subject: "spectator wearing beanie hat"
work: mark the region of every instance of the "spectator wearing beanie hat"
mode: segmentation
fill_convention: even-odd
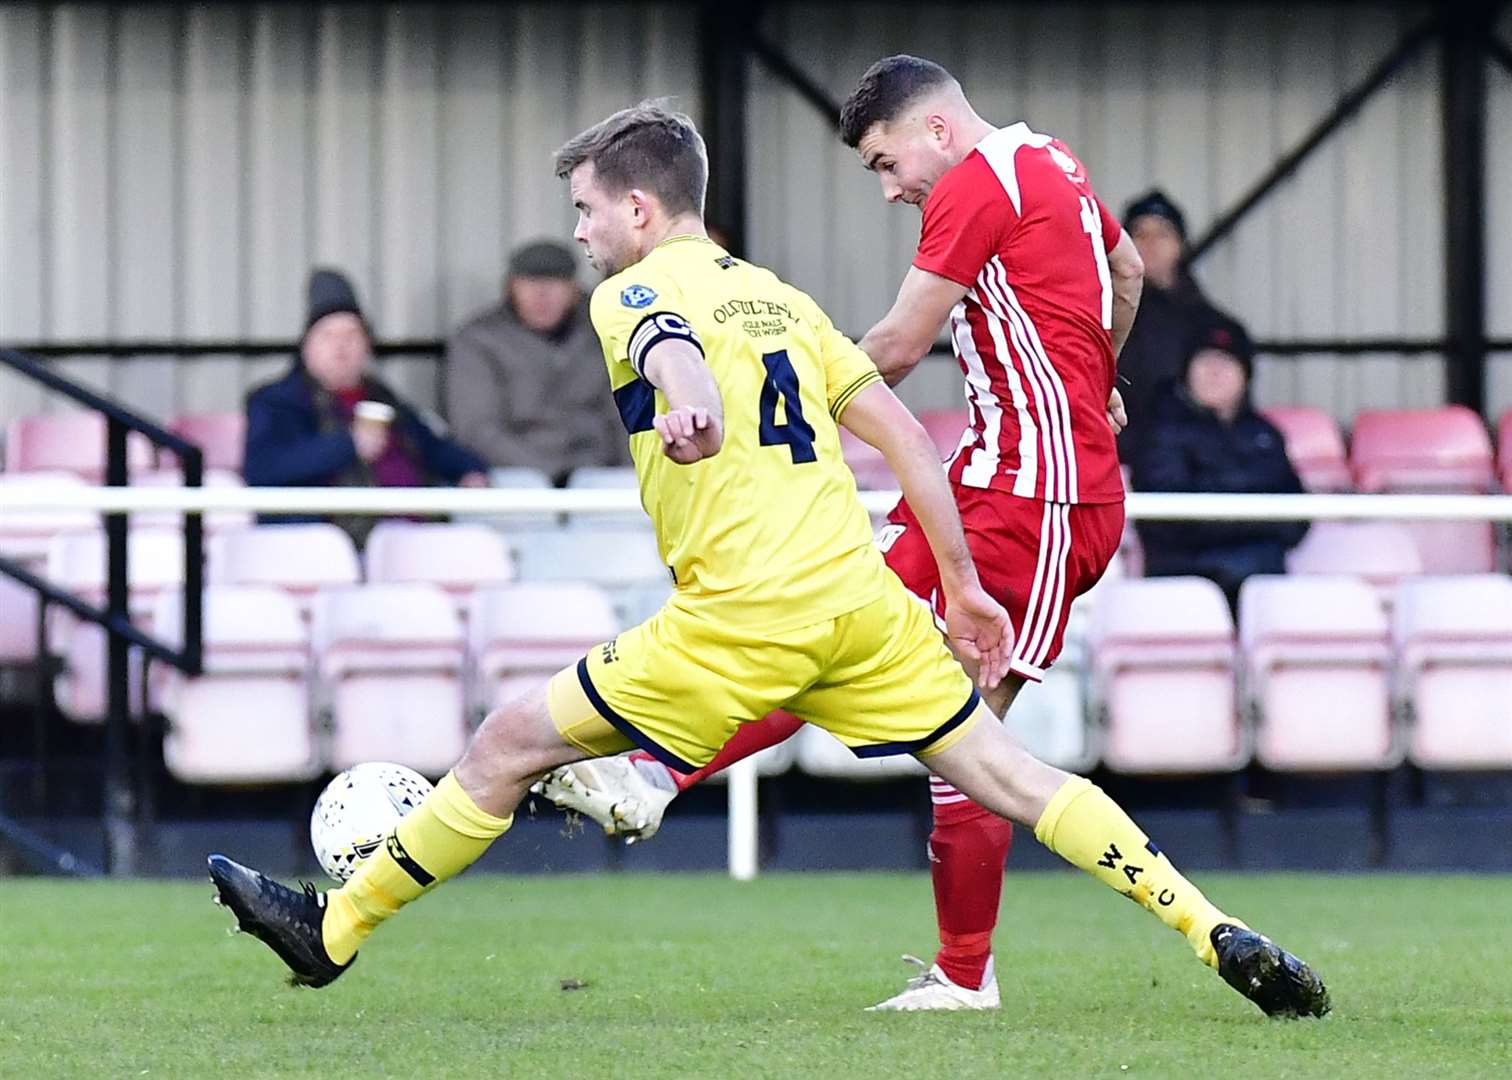
[[[423,486],[439,481],[467,486],[486,486],[486,465],[476,454],[438,434],[420,415],[371,372],[372,352],[370,330],[347,278],[333,269],[316,269],[309,279],[307,316],[298,354],[286,375],[249,393],[244,473],[249,486]],[[371,516],[324,518],[294,515],[262,515],[260,523],[331,520],[349,532],[360,547],[377,519]],[[353,424],[358,402],[376,402],[392,410],[390,423]]]
[[[1140,491],[1299,493],[1303,487],[1287,457],[1282,433],[1254,409],[1248,396],[1254,350],[1242,326],[1225,316],[1215,315],[1200,331],[1187,351],[1181,380],[1170,383],[1153,404],[1146,434],[1133,463],[1133,484]],[[1147,576],[1199,575],[1219,583],[1234,608],[1242,580],[1255,573],[1284,573],[1286,553],[1302,539],[1308,526],[1300,522],[1142,522],[1137,527],[1144,549]]]
[[[511,256],[502,300],[462,325],[448,341],[443,395],[452,429],[496,467],[534,467],[561,484],[576,467],[629,464],[622,422],[605,381],[602,349],[588,317],[587,302],[577,284],[575,255],[564,245],[540,240],[517,249]]]
[[[1187,228],[1182,210],[1157,188],[1132,200],[1124,210],[1123,221],[1145,264],[1144,288],[1135,321],[1118,360],[1121,392],[1130,423],[1119,437],[1120,458],[1126,464],[1132,463],[1147,431],[1154,403],[1168,382],[1181,376],[1188,342],[1219,314],[1185,268]]]

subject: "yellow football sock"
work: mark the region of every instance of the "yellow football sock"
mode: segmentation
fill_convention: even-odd
[[[1055,853],[1141,905],[1168,926],[1183,934],[1203,962],[1216,968],[1217,960],[1208,936],[1218,923],[1245,924],[1224,914],[1178,872],[1163,853],[1103,791],[1084,778],[1073,775],[1055,792],[1035,828],[1035,837]]]
[[[340,888],[327,893],[327,904],[322,926],[323,943],[333,962],[346,964],[377,925],[440,882],[451,878],[471,864],[512,824],[512,817],[498,818],[480,809],[450,773],[446,774],[420,806],[403,819],[386,843],[361,863],[349,881]]]

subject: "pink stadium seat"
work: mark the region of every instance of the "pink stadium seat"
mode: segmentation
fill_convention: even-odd
[[[249,511],[235,510],[221,510],[202,515],[206,534],[249,527],[253,524],[253,516]],[[145,471],[130,478],[133,486],[160,488],[183,487],[183,472],[174,467]],[[171,511],[150,511],[132,515],[132,527],[182,528],[183,514]],[[223,468],[205,468],[202,485],[206,488],[242,488],[244,483],[239,473]]]
[[[1406,753],[1415,764],[1430,769],[1512,769],[1512,579],[1497,574],[1441,578],[1422,578],[1402,583],[1393,612],[1393,635],[1398,653],[1399,693],[1410,720]]]
[[[204,675],[191,679],[167,664],[153,664],[153,701],[169,722],[163,745],[165,765],[174,776],[187,783],[234,784],[304,780],[318,775],[322,768],[313,733],[310,711],[308,632],[292,597],[271,587],[218,585],[205,589],[203,615]],[[178,646],[183,601],[176,591],[158,596],[154,616],[156,635]]]
[[[245,442],[246,418],[243,412],[204,412],[179,415],[170,424],[171,431],[201,448],[205,469],[223,469],[239,474],[242,467]]]
[[[1403,524],[1384,522],[1347,522],[1322,521],[1313,523],[1304,539],[1287,557],[1288,573],[1311,575],[1353,575],[1361,577],[1376,588],[1381,599],[1389,603],[1392,591],[1398,582],[1423,572],[1422,560],[1413,532]]]
[[[1345,492],[1353,490],[1353,481],[1346,457],[1344,441],[1338,425],[1331,416],[1322,410],[1304,406],[1266,408],[1263,413],[1283,434],[1287,454],[1306,490],[1316,492]]]
[[[937,409],[918,412],[918,419],[930,435],[940,454],[942,461],[950,460],[961,446],[968,422],[968,412],[964,409]]]
[[[1069,771],[1085,773],[1097,764],[1097,747],[1088,726],[1085,680],[1078,658],[1071,657],[1069,645],[1041,683],[1028,683],[1021,689],[1003,722],[1013,736],[1040,760]]]
[[[107,428],[104,416],[93,412],[71,412],[21,417],[11,421],[6,435],[6,468],[10,473],[42,470],[62,470],[74,473],[93,483],[103,482],[106,465]],[[132,471],[151,467],[153,460],[153,445],[143,436],[132,431],[127,438],[128,469]]]
[[[1493,524],[1486,521],[1419,521],[1404,524],[1413,536],[1419,551],[1425,573],[1440,575],[1486,573],[1496,569],[1496,540]]]
[[[54,698],[64,714],[79,722],[103,721],[107,706],[106,653],[107,634],[95,624],[83,622],[67,610],[53,609],[48,625],[49,652],[63,657],[64,669],[54,682]],[[134,623],[152,633],[152,612],[160,593],[182,588],[184,560],[181,534],[175,530],[133,530],[128,536],[129,609]],[[104,606],[106,588],[106,540],[102,531],[63,534],[54,538],[49,553],[46,575],[52,582],[95,605]],[[140,703],[141,657],[133,650],[131,666],[132,690],[130,701],[134,712]]]
[[[1512,408],[1502,415],[1498,427],[1498,456],[1501,486],[1504,492],[1512,493]]]
[[[456,598],[463,598],[479,587],[507,584],[514,578],[513,562],[506,542],[499,532],[479,524],[423,523],[387,521],[375,525],[365,548],[366,578],[373,583],[423,582],[438,585]]]
[[[176,588],[182,583],[184,563],[182,536],[176,529],[134,529],[128,535],[129,600],[132,616],[149,620],[157,594],[165,589]],[[103,604],[105,600],[107,549],[105,532],[97,529],[60,534],[52,539],[48,553],[46,576],[53,583],[93,603]]]
[[[464,681],[466,651],[462,625],[453,600],[440,587],[424,584],[384,584],[324,589],[315,595],[311,633],[319,680],[319,700],[333,723],[328,765],[339,770],[367,760],[395,761],[431,776],[441,776],[460,756],[467,739]]]
[[[1480,416],[1461,406],[1446,406],[1430,409],[1365,411],[1356,418],[1352,442],[1352,465],[1360,492],[1486,492],[1494,486],[1490,439]],[[1490,522],[1416,522],[1410,526],[1418,544],[1425,572],[1435,574],[1490,572],[1495,566],[1495,538]]]
[[[1373,589],[1363,579],[1348,577],[1295,577],[1261,576],[1246,581],[1240,592],[1240,640],[1245,653],[1246,703],[1256,718],[1255,757],[1264,765],[1275,770],[1324,772],[1391,768],[1400,758],[1390,704],[1391,655],[1385,615]]]
[[[290,593],[308,614],[312,594],[321,587],[356,583],[360,578],[358,556],[349,536],[335,525],[324,523],[262,525],[218,534],[210,539],[207,577],[210,582],[221,584],[271,585]]]
[[[83,510],[50,510],[0,514],[0,554],[31,565],[45,563],[51,538],[63,532],[85,531],[99,527],[101,519],[98,514]],[[33,472],[0,474],[0,489],[40,488],[49,489],[86,487],[86,482],[75,473],[59,470],[39,470]]]
[[[855,475],[858,488],[865,490],[895,490],[899,487],[896,478],[880,452],[853,435],[847,429],[839,428],[842,453],[845,461]]]
[[[0,514],[0,555],[22,564],[24,568],[38,574],[44,574],[48,549],[53,538],[63,532],[88,530],[98,527],[99,516],[86,511],[50,511]],[[38,606],[36,593],[8,576],[0,574],[0,664],[31,663],[37,656],[36,622]],[[0,473],[0,488],[35,487],[85,487],[85,481],[74,473],[53,470],[27,473]]]
[[[1353,429],[1351,463],[1360,492],[1485,492],[1493,483],[1491,445],[1484,423],[1474,412],[1462,406],[1451,405],[1434,408],[1401,410],[1367,410],[1357,415]]]
[[[38,652],[37,623],[39,606],[36,593],[7,575],[0,575],[0,665],[29,664],[35,660]]]
[[[1160,774],[1231,771],[1248,759],[1236,713],[1234,628],[1225,598],[1218,586],[1202,578],[1159,578],[1115,581],[1100,586],[1089,629],[1093,704],[1106,725],[1101,754],[1104,764],[1120,773]]]
[[[557,584],[529,584],[484,588],[473,595],[469,631],[474,674],[472,699],[475,715],[481,716],[494,707],[534,688],[559,670],[574,663],[591,648],[615,636],[620,629],[608,593],[595,585],[565,583]]]

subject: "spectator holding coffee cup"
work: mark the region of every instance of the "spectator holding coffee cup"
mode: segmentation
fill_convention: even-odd
[[[487,485],[486,464],[473,452],[441,435],[417,410],[404,402],[372,372],[372,346],[369,328],[347,278],[333,269],[316,269],[310,277],[308,314],[299,352],[287,374],[253,391],[248,397],[244,476],[252,486],[424,486],[440,482],[476,487]],[[370,516],[328,518],[348,531],[360,547],[376,519]],[[291,522],[323,519],[293,515],[263,515],[259,522]]]

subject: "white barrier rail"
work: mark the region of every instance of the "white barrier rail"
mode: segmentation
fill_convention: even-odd
[[[549,513],[620,514],[641,509],[638,491],[621,489],[277,488],[42,487],[29,485],[0,485],[0,515],[40,511],[151,512],[238,510],[259,513],[331,514],[455,514],[507,516]],[[1125,505],[1129,518],[1139,520],[1376,520],[1436,521],[1473,520],[1512,522],[1512,495],[1307,495],[1131,493]],[[750,759],[727,772],[729,871],[738,880],[750,880],[757,875],[757,772]],[[870,514],[885,514],[899,499],[896,492],[861,491],[860,500]]]
[[[331,514],[458,514],[510,516],[546,513],[619,514],[640,509],[639,492],[623,489],[302,488],[43,487],[27,485],[0,485],[0,514],[34,511],[78,510],[99,512],[240,510],[260,513]],[[1512,523],[1512,495],[1426,495],[1131,493],[1125,502],[1129,518],[1137,520],[1406,520],[1421,521],[1476,520]],[[862,491],[859,499],[870,513],[885,513],[898,501],[896,492]]]

